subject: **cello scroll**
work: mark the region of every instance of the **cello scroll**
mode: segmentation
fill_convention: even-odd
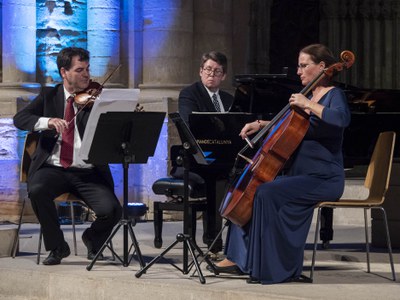
[[[345,50],[341,52],[340,57],[341,61],[334,64],[333,64],[324,70],[324,74],[329,77],[331,77],[336,73],[342,71],[345,67],[345,69],[349,69],[353,64],[355,60],[355,56],[354,53],[348,50]]]

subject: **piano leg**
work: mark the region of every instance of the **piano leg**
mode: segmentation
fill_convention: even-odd
[[[154,243],[155,248],[161,248],[163,243],[162,237],[163,217],[163,213],[162,209],[159,208],[160,203],[158,202],[154,202],[154,230],[155,234]]]
[[[206,183],[207,199],[207,212],[203,216],[203,242],[209,247],[212,243],[222,227],[222,218],[219,213],[219,209],[220,205],[225,193],[225,189],[227,184],[227,180],[223,179],[219,179],[215,177],[209,177],[205,178],[204,177]],[[215,243],[211,252],[216,253],[222,250],[223,243],[221,238]]]

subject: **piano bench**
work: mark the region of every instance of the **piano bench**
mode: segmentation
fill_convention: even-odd
[[[168,177],[159,179],[153,183],[152,189],[155,194],[162,195],[172,198],[172,200],[164,202],[154,201],[154,229],[155,233],[154,244],[155,248],[161,248],[163,243],[162,238],[163,214],[163,210],[176,211],[183,211],[184,207],[183,199],[184,197],[184,180],[179,178]],[[189,194],[189,198],[197,200],[193,201],[189,201],[189,212],[190,224],[188,229],[192,236],[195,242],[196,230],[196,216],[198,211],[206,211],[207,207],[205,186],[205,182],[199,182],[195,180],[189,180],[188,188]],[[200,199],[204,197],[204,201]]]

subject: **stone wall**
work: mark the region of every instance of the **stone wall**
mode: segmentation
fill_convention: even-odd
[[[54,84],[60,79],[55,64],[55,56],[61,48],[71,45],[85,47],[91,51],[93,79],[102,82],[112,69],[121,63],[121,67],[107,83],[106,87],[140,88],[140,102],[146,111],[162,111],[167,113],[176,111],[179,91],[185,86],[198,79],[200,53],[214,49],[227,53],[229,63],[227,79],[224,84],[225,89],[234,92],[233,75],[247,73],[256,70],[254,63],[260,64],[262,72],[268,72],[270,38],[262,36],[270,33],[269,22],[271,7],[275,1],[231,0],[160,0],[138,1],[116,0],[59,1],[29,0],[2,1],[1,11],[3,23],[2,34],[2,55],[0,91],[0,138],[3,156],[1,162],[0,205],[10,205],[1,212],[15,210],[14,217],[18,214],[18,204],[22,197],[18,177],[19,155],[23,138],[12,132],[11,118],[23,104],[16,101],[18,97],[35,95],[38,91],[39,84]],[[362,30],[362,22],[368,23],[368,35],[364,36],[365,45],[375,44],[376,24],[390,41],[389,53],[390,65],[399,65],[399,57],[396,53],[398,30],[398,5],[396,1],[377,1],[379,14],[374,13],[372,1],[357,1],[357,14],[353,14],[354,4],[346,0],[344,8],[339,11],[337,2],[320,1],[323,12],[321,39],[334,46],[334,50],[343,46],[342,39],[352,43],[356,50],[366,52],[362,56],[366,62],[373,61],[381,67],[382,78],[391,77],[393,87],[398,86],[398,74],[386,62],[386,57],[379,47],[379,60],[369,59],[373,53],[366,48],[362,48],[352,29]],[[129,166],[129,201],[146,202],[151,208],[151,200],[166,200],[152,193],[151,186],[153,181],[168,174],[169,163],[168,150],[171,145],[179,142],[174,127],[166,117],[155,154],[147,164]],[[122,199],[122,177],[121,166],[113,165],[112,169],[115,176],[117,196]],[[364,74],[367,67],[357,66],[355,71],[349,75],[353,83],[360,83],[359,74]],[[10,145],[3,146],[3,140],[8,142],[10,134],[15,134]],[[356,28],[351,24],[363,20]],[[385,80],[383,87],[390,87]],[[371,79],[371,67],[367,71]],[[262,61],[252,60],[258,56]],[[388,12],[388,5],[394,8]]]

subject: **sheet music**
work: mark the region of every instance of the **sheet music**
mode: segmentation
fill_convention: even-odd
[[[140,89],[103,89],[98,99],[95,100],[91,113],[88,120],[82,142],[81,148],[78,154],[79,158],[85,161],[88,160],[88,156],[100,114],[108,112],[130,112],[134,111],[138,102],[139,94]]]

